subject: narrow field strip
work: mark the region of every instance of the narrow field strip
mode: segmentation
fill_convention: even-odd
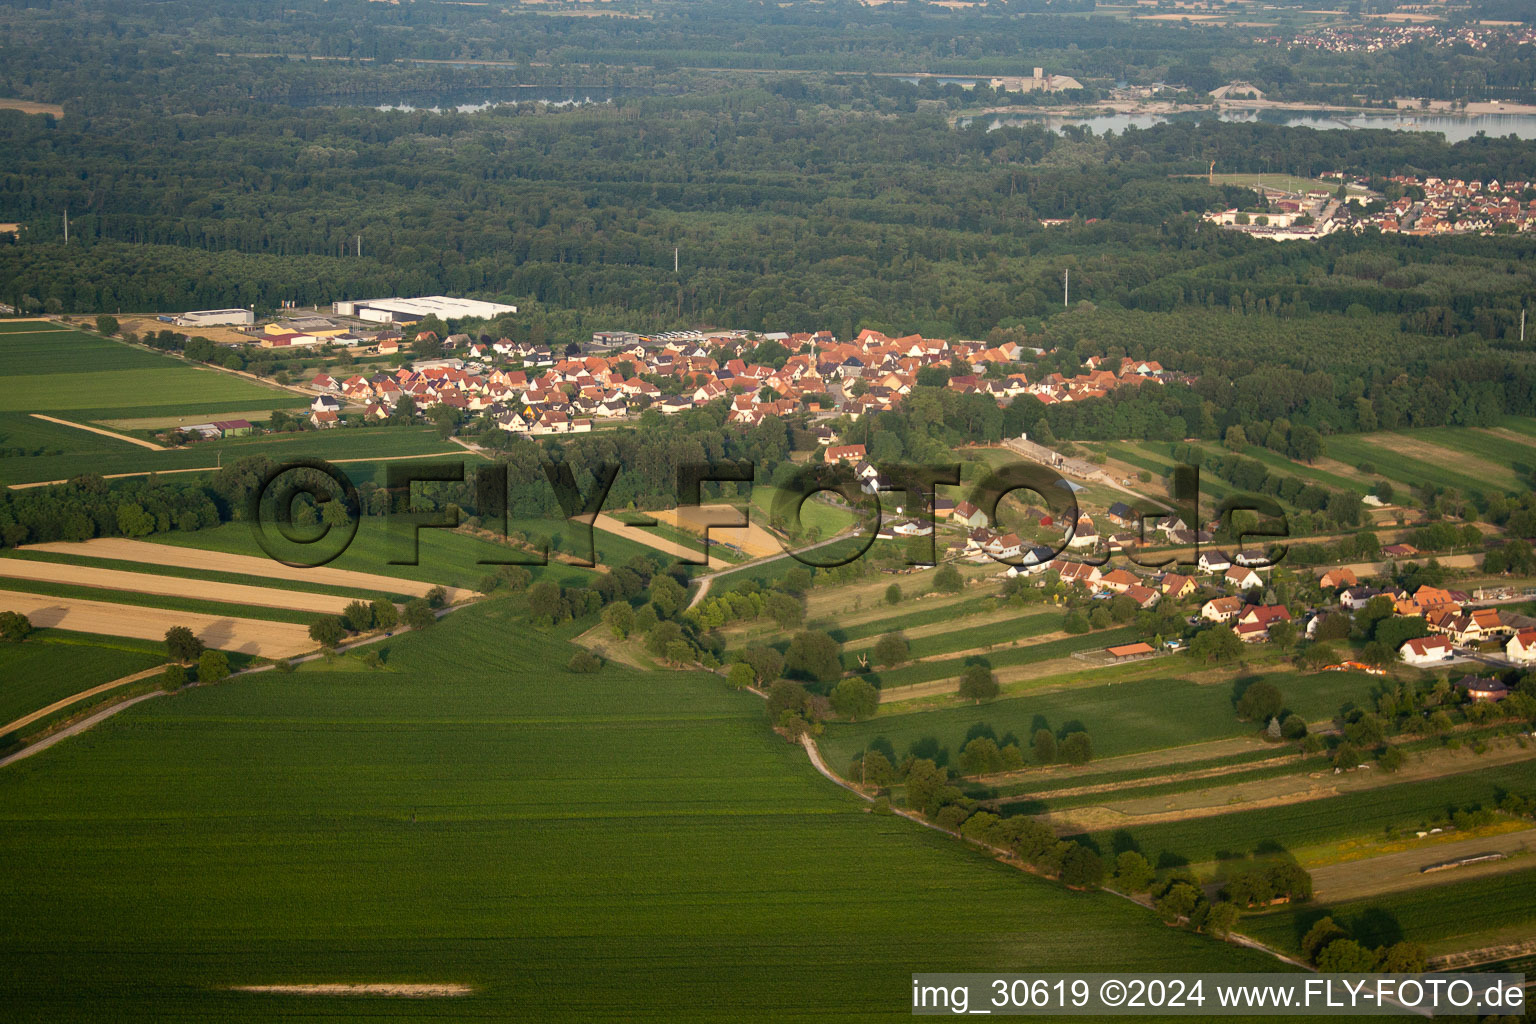
[[[294,568],[272,559],[196,548],[177,547],[121,538],[98,538],[82,542],[53,542],[22,547],[21,552],[38,551],[85,555],[151,564],[222,571],[246,575],[424,597],[435,585],[402,578],[328,567]],[[446,587],[450,604],[468,596],[470,591]]]
[[[189,627],[207,647],[265,657],[287,657],[315,649],[316,645],[303,625],[165,609],[133,606],[78,599],[64,599],[0,589],[0,609],[19,612],[27,616],[35,627],[61,628],[82,632],[161,641],[168,629],[179,625]]]
[[[308,984],[240,985],[230,987],[232,991],[263,994],[340,997],[447,998],[470,995],[475,991],[471,986],[453,983],[317,983]]]
[[[37,721],[65,708],[94,696],[149,677],[165,671],[160,665],[104,683],[70,695],[0,727],[0,736],[14,733]]]
[[[34,562],[74,566],[84,569],[104,569],[219,585],[232,584],[260,587],[267,586],[267,578],[244,574],[166,565],[157,565],[26,548],[8,552],[0,550],[0,560],[8,558]],[[385,595],[398,601],[407,598],[403,587],[397,587],[385,594],[369,589],[316,584],[305,581],[284,580],[283,592],[312,594],[350,600],[371,600]]]
[[[133,437],[102,428],[83,424],[57,418],[39,413],[30,413],[32,418],[89,432],[152,450],[159,451],[167,450],[162,446],[149,441]]]
[[[204,582],[190,579],[158,576],[147,573],[87,567],[14,558],[0,559],[0,577],[121,590],[159,596],[182,597],[228,603],[325,614],[342,612],[351,601],[344,598],[237,584]]]

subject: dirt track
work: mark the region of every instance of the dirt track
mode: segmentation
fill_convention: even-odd
[[[654,532],[646,528],[628,526],[609,514],[598,514],[594,521],[594,527],[681,559],[692,562],[699,560],[701,551],[694,550],[657,536]]]
[[[314,649],[316,645],[303,625],[116,604],[106,602],[59,598],[0,590],[0,609],[21,612],[37,627],[54,627],[82,632],[161,641],[172,626],[187,626],[210,648],[269,657],[286,657]]]
[[[152,573],[136,572],[4,557],[0,562],[0,577],[43,581],[163,596],[182,596],[204,600],[323,613],[341,613],[352,599],[327,595],[295,592],[278,589],[156,575]]]
[[[149,669],[110,681],[71,695],[0,727],[0,736],[13,733],[53,713],[96,695],[163,672],[164,666],[156,666]]]
[[[98,538],[83,542],[56,542],[26,546],[21,551],[35,550],[211,571],[217,571],[373,591],[424,596],[432,589],[433,584],[400,578],[328,567],[294,568],[268,558],[114,538]],[[471,595],[469,591],[446,587],[449,604]]]
[[[31,413],[32,418],[93,433],[152,450],[165,450],[163,446],[144,440],[101,428],[69,421],[38,413]]]

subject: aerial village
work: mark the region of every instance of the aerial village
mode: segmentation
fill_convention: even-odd
[[[1419,236],[1455,234],[1486,235],[1536,230],[1536,187],[1526,181],[1509,182],[1394,176],[1386,180],[1396,199],[1372,190],[1367,180],[1334,173],[1322,177],[1339,184],[1331,189],[1323,183],[1304,192],[1259,185],[1268,205],[1265,210],[1230,209],[1205,213],[1206,222],[1268,240],[1314,240],[1339,231],[1396,233]]]
[[[1044,354],[1010,342],[996,347],[980,342],[951,342],[914,335],[895,338],[867,329],[850,342],[840,342],[830,333],[684,332],[648,337],[621,332],[599,332],[587,353],[556,358],[547,347],[452,334],[443,339],[444,358],[414,361],[408,368],[340,379],[322,372],[307,382],[315,393],[311,422],[318,427],[337,426],[345,406],[359,407],[364,420],[386,421],[402,398],[409,396],[419,410],[441,403],[470,414],[488,413],[501,429],[524,436],[588,432],[596,420],[624,418],[647,408],[673,415],[725,399],[731,403],[730,420],[747,426],[802,410],[817,416],[845,415],[851,419],[894,408],[915,385],[921,368],[964,363],[972,372],[949,377],[947,387],[960,393],[985,395],[1004,405],[1023,395],[1047,404],[1102,398],[1116,388],[1162,382],[1167,375],[1159,363],[1126,358],[1111,368],[1091,358],[1082,373],[1070,378],[1056,372],[1032,381],[1023,371],[987,376],[989,366],[1011,367],[1028,354]],[[763,342],[777,342],[791,353],[780,368],[747,361],[752,351]],[[374,347],[382,354],[399,353],[399,338],[374,339]]]

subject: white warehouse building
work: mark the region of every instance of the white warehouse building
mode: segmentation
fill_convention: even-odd
[[[470,318],[487,319],[503,314],[517,312],[517,306],[483,301],[442,296],[426,296],[415,298],[389,298],[370,300],[336,301],[333,305],[333,313],[343,316],[352,316],[379,323],[409,322],[421,319],[428,315],[435,315],[444,320]]]
[[[173,320],[176,326],[205,326],[254,325],[254,315],[251,310],[239,308],[229,309],[185,312]]]

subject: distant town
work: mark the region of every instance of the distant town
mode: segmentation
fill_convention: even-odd
[[[1467,181],[1457,178],[1394,176],[1387,180],[1387,192],[1375,191],[1365,178],[1351,178],[1335,171],[1307,192],[1257,185],[1268,206],[1261,210],[1230,209],[1205,213],[1206,221],[1259,238],[1274,240],[1313,240],[1340,231],[1398,233],[1413,235],[1490,234],[1536,231],[1536,188],[1528,181]],[[1336,188],[1326,187],[1335,180]]]

